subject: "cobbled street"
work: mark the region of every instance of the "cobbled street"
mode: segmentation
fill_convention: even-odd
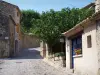
[[[51,66],[45,62],[43,60],[41,56],[40,55],[39,51],[33,48],[31,49],[26,49],[22,50],[18,56],[16,57],[4,59],[0,59],[0,75],[64,75],[61,71],[57,69],[52,66]]]

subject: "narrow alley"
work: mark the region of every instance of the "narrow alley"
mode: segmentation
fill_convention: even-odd
[[[1,59],[0,60],[0,75],[64,75],[60,70],[56,69],[53,67],[44,62],[42,58],[39,54],[39,52],[36,48],[32,48],[30,49],[26,49],[22,50],[18,56],[13,58]]]

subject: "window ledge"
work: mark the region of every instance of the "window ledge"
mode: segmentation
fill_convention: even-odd
[[[73,57],[75,58],[80,57],[82,57],[82,54],[78,55],[74,55]]]

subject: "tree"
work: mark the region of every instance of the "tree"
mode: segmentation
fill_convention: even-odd
[[[48,44],[50,49],[52,50],[52,46],[58,41],[61,35],[61,33],[62,33],[70,29],[77,24],[86,18],[92,15],[94,12],[92,9],[85,9],[71,8],[73,9],[67,8],[65,8],[60,11],[54,11],[52,8],[50,11],[44,12],[41,14],[40,19],[34,20],[33,23],[35,27],[32,27],[36,29],[31,29],[32,32],[38,36],[45,42]]]
[[[34,27],[33,26],[32,21],[35,19],[39,19],[40,18],[40,14],[37,12],[33,10],[22,10],[21,13],[22,11],[22,16],[21,25],[22,31],[25,33],[30,33],[30,28]]]
[[[33,25],[35,23],[35,27],[32,27],[36,29],[33,29],[33,33],[34,33],[38,36],[45,42],[50,46],[51,49],[51,46],[55,44],[55,43],[58,39],[60,34],[61,34],[58,27],[59,22],[58,21],[59,18],[57,17],[55,11],[53,10],[49,10],[51,11],[43,12],[42,14],[39,20],[38,18],[35,22],[33,21]]]
[[[92,9],[87,9],[71,8],[73,9],[68,8],[64,8],[60,11],[54,11],[52,8],[50,11],[42,12],[42,14],[40,14],[32,10],[29,10],[25,11],[27,10],[22,11],[22,16],[23,14],[21,25],[22,23],[22,27],[25,33],[28,32],[26,33],[30,33],[30,32],[36,35],[43,41],[47,43],[50,49],[51,50],[52,50],[52,46],[56,44],[55,43],[59,42],[59,37],[60,39],[61,33],[62,33],[70,29],[77,24],[83,20],[90,16],[94,13],[94,10]]]

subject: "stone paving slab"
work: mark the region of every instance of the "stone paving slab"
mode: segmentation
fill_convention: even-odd
[[[61,73],[63,72],[59,70],[50,65],[49,65],[46,63],[41,60],[43,59],[20,59],[14,60],[16,59],[12,60],[3,60],[5,61],[0,67],[1,68],[0,71],[0,75],[67,75],[63,73]]]
[[[53,63],[57,61],[53,61],[49,59],[45,58],[44,60],[43,58],[43,61],[54,67],[59,70],[61,71],[59,72],[62,72],[67,75],[73,75],[73,73],[67,71],[66,68],[67,67],[62,67],[55,63]]]
[[[33,49],[34,50],[30,49],[24,49],[26,50],[22,50],[22,51],[18,57],[16,58],[3,59],[3,61],[4,62],[0,64],[0,75],[70,75],[66,73],[65,74],[62,70],[61,72],[61,69],[57,69],[49,64],[43,61],[44,60],[40,57],[39,52]],[[1,62],[2,60],[2,59],[0,59]]]

